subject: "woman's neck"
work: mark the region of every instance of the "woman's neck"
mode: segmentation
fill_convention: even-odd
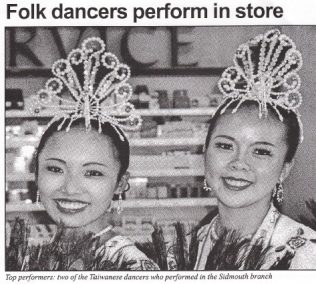
[[[255,203],[248,206],[247,207],[235,208],[228,207],[222,203],[219,202],[218,206],[219,212],[219,219],[221,226],[222,226],[229,230],[235,230],[243,236],[255,233],[262,223],[270,207],[270,201],[263,200],[262,202]]]
[[[65,227],[63,231],[64,231],[65,234],[72,234],[74,233],[80,235],[85,235],[90,233],[94,234],[98,234],[99,233],[109,226],[110,226],[108,217],[106,216],[102,216],[104,217],[101,217],[97,220],[91,223],[87,224],[83,226],[75,227]]]

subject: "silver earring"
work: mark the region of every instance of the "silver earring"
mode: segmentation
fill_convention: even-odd
[[[118,214],[121,214],[122,210],[123,212],[122,201],[122,193],[119,193],[118,201],[117,208],[116,209]]]
[[[213,189],[207,185],[206,179],[204,179],[203,190],[207,191],[211,191]]]
[[[36,205],[40,205],[40,195],[39,190],[37,190],[36,197]]]
[[[111,213],[113,210],[113,200],[111,200],[109,207],[108,206],[107,212]]]
[[[276,185],[274,189],[273,190],[272,197],[275,198],[279,205],[280,204],[283,202],[284,196],[284,190],[282,181],[279,181]]]

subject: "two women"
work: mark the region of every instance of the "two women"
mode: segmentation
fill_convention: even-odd
[[[205,169],[206,189],[213,189],[218,200],[218,214],[213,218],[206,218],[197,233],[198,247],[195,269],[202,270],[227,268],[217,258],[220,252],[230,254],[228,247],[235,242],[235,262],[228,268],[247,269],[267,269],[271,268],[316,269],[316,233],[310,229],[281,214],[275,206],[283,198],[282,183],[289,173],[298,146],[303,137],[302,128],[297,109],[302,99],[298,91],[300,81],[296,72],[301,66],[301,58],[292,40],[276,31],[271,31],[254,39],[238,48],[235,57],[235,66],[227,69],[220,82],[220,88],[225,95],[225,99],[211,120],[205,146]],[[120,121],[101,112],[101,99],[115,92],[115,104],[129,97],[129,89],[125,82],[129,74],[126,67],[119,64],[116,58],[104,52],[104,47],[100,40],[85,41],[83,50],[75,50],[69,56],[68,61],[60,61],[53,66],[53,70],[68,88],[76,101],[75,106],[69,106],[63,116],[51,124],[44,134],[38,148],[36,177],[42,202],[50,215],[55,222],[64,224],[67,234],[73,232],[80,234],[91,232],[102,241],[106,258],[120,262],[132,262],[128,269],[157,269],[156,265],[142,253],[126,237],[116,236],[108,222],[108,212],[111,208],[111,201],[114,194],[120,196],[127,186],[129,150],[128,142],[120,129]],[[46,108],[49,104],[48,96],[61,92],[60,81],[54,80],[48,83],[45,91],[38,94]],[[98,64],[114,70],[101,81],[101,88],[94,88]],[[75,65],[85,64],[83,78],[76,77],[68,63]],[[238,241],[224,237],[229,231]],[[123,103],[124,111],[130,111],[131,106]],[[85,83],[78,88],[78,82],[82,79]],[[255,248],[260,248],[259,254],[253,254]]]

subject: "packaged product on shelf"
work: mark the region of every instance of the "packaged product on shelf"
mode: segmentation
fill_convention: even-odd
[[[21,156],[16,156],[14,160],[13,167],[13,172],[10,173],[27,173],[28,166],[28,162],[27,159]]]
[[[161,109],[167,109],[171,107],[170,105],[170,101],[169,99],[167,90],[157,90],[155,91],[158,95],[158,100],[160,110]]]
[[[5,109],[8,110],[23,110],[24,108],[24,103],[23,94],[21,89],[6,89],[5,92]]]
[[[199,106],[199,100],[197,99],[192,99],[191,102],[191,107],[194,108],[198,108]]]
[[[180,190],[180,197],[183,198],[187,198],[188,196],[188,189],[187,185],[181,185]]]
[[[209,102],[208,106],[211,107],[217,108],[223,98],[223,95],[221,94],[207,94],[208,100],[209,98]]]
[[[141,198],[147,198],[147,188],[148,178],[138,177],[134,177],[136,178],[131,178],[129,181],[130,187],[129,191],[126,192],[126,199]]]
[[[148,117],[144,117],[141,128],[140,135],[143,138],[152,138],[157,137],[157,122],[152,119],[153,118]]]
[[[21,199],[20,190],[18,189],[11,189],[9,190],[8,191],[8,196],[7,194],[8,200],[8,204],[12,204],[21,203]]]
[[[190,108],[190,99],[188,95],[188,91],[186,90],[175,90],[173,93],[173,107],[176,108]]]
[[[176,169],[199,169],[203,168],[203,159],[201,155],[193,154],[192,154],[188,151],[170,151],[162,154],[167,158],[164,159],[167,164],[169,168]]]
[[[122,216],[122,229],[123,229],[125,233],[130,234],[130,233],[134,233],[139,230],[139,222],[138,217],[129,215],[130,216]]]
[[[137,109],[146,109],[149,107],[149,103],[150,99],[148,87],[145,85],[136,85],[134,89],[134,92],[131,101]]]
[[[141,230],[144,232],[151,232],[153,231],[152,218],[150,217],[142,217],[141,222]]]
[[[191,139],[194,135],[195,131],[195,127],[194,123],[187,121],[169,121],[162,125],[159,125],[159,132],[161,136],[162,137],[171,138],[175,137],[176,138],[190,137]]]
[[[157,185],[157,198],[160,199],[164,199],[168,197],[168,185],[166,183],[162,183]]]
[[[23,135],[28,135],[39,136],[42,134],[40,133],[39,132],[39,125],[38,121],[34,120],[30,121],[25,121],[22,123],[20,133]]]
[[[21,201],[24,203],[28,203],[26,204],[32,203],[32,201],[30,197],[30,193],[29,189],[25,188],[21,189],[20,190]]]
[[[190,195],[190,197],[195,198],[199,197],[200,196],[199,192],[200,194],[200,190],[198,185],[194,184],[191,186]]]
[[[169,194],[167,195],[171,198],[177,198],[178,196],[178,189],[175,184],[171,184],[168,190]]]
[[[6,138],[8,138],[17,137],[21,135],[21,126],[16,125],[12,125],[10,126],[6,126]]]
[[[147,198],[150,199],[156,199],[157,197],[157,188],[155,184],[150,184],[149,186],[148,184],[147,193]]]
[[[159,101],[159,94],[156,92],[154,92],[150,94],[149,107],[149,109],[158,109],[160,108]]]

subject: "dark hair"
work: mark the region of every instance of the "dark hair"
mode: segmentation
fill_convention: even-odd
[[[300,139],[300,134],[301,136],[299,122],[296,114],[292,111],[288,111],[280,107],[276,106],[277,110],[279,111],[283,118],[283,123],[286,127],[286,142],[288,147],[287,152],[285,158],[285,162],[291,162],[294,157],[298,147]],[[208,149],[210,139],[214,129],[215,129],[218,120],[221,114],[220,115],[221,110],[227,106],[231,101],[229,98],[224,104],[220,106],[212,118],[210,118],[208,131],[205,143],[205,149]],[[267,104],[268,110],[268,115],[272,115],[279,120],[278,115],[271,105]],[[253,105],[257,105],[258,103],[254,101],[248,101],[243,102],[240,108],[245,107],[249,107]],[[229,110],[234,109],[241,100],[237,100],[230,104],[225,113],[229,113]]]
[[[118,159],[120,163],[120,168],[118,176],[119,181],[124,173],[125,173],[129,166],[130,150],[129,143],[122,131],[118,128],[113,126],[110,123],[106,122],[101,124],[101,131],[100,135],[104,135],[110,137],[111,141],[118,153]],[[56,132],[61,131],[65,131],[70,121],[69,117],[62,125],[60,129],[57,128],[62,124],[63,119],[53,122],[46,130],[42,136],[37,149],[35,157],[35,175],[37,180],[38,173],[39,156],[49,138]],[[81,126],[84,127],[85,123],[84,118],[80,118],[72,121],[71,127]],[[97,131],[99,130],[99,124],[97,120],[90,120],[91,128]],[[120,135],[124,137],[123,141],[121,140]]]

